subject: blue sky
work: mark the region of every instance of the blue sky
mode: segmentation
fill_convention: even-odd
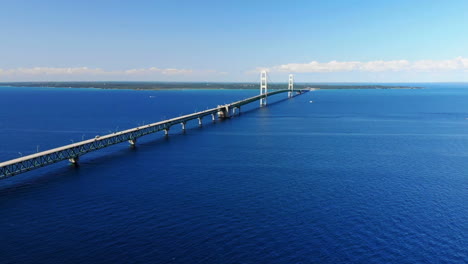
[[[257,81],[259,69],[268,69],[273,81],[286,81],[288,73],[294,73],[297,81],[318,82],[381,82],[468,81],[468,1],[405,0],[379,1],[330,0],[326,1],[183,1],[135,0],[131,1],[85,0],[75,1],[59,0],[0,0],[0,81],[65,80],[222,81]]]

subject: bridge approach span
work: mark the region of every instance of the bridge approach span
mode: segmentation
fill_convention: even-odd
[[[277,90],[224,105],[220,105],[214,108],[182,116],[158,122],[121,131],[87,140],[44,151],[14,159],[0,163],[0,179],[4,179],[16,175],[68,159],[72,163],[77,164],[81,155],[123,142],[128,142],[132,145],[135,145],[138,138],[143,136],[165,130],[165,134],[168,135],[170,128],[174,125],[181,124],[184,130],[187,122],[191,120],[198,119],[199,125],[202,125],[202,118],[211,115],[214,122],[216,120],[216,116],[220,119],[228,118],[237,111],[239,112],[241,106],[251,103],[276,94],[287,92],[291,93],[292,89],[286,90]],[[292,90],[300,94],[306,90]]]

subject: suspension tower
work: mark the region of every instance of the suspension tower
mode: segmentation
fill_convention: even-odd
[[[262,71],[261,73],[260,88],[260,95],[267,94],[267,76],[266,71]],[[260,99],[260,106],[266,106],[267,100],[266,96]]]
[[[289,89],[288,93],[288,97],[291,98],[293,95],[293,89],[294,83],[294,79],[292,74],[289,74],[288,91]]]

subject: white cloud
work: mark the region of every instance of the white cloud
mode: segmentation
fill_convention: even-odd
[[[98,68],[92,69],[86,67],[68,68],[64,68],[42,67],[36,67],[32,68],[25,68],[9,69],[5,70],[0,68],[0,75],[66,75],[87,74],[105,74],[106,72]]]
[[[106,71],[102,69],[98,68],[79,67],[71,68],[38,67],[34,67],[32,68],[1,69],[0,70],[0,75],[113,75],[122,74],[126,75],[151,74],[157,73],[165,75],[185,74],[189,74],[193,73],[193,70],[185,69],[175,69],[173,68],[161,69],[154,67],[143,69],[134,69],[119,71]]]
[[[459,71],[468,71],[468,58],[459,57],[449,60],[421,60],[417,61],[397,60],[384,61],[384,60],[361,62],[362,61],[333,61],[321,63],[321,62],[314,61],[307,63],[292,63],[268,67],[260,67],[255,70],[255,72],[262,70],[267,70],[271,72],[313,73],[334,72],[350,72],[354,71],[365,72],[432,72]]]
[[[0,81],[14,81],[45,80],[49,81],[58,80],[135,80],[169,80],[173,79],[177,80],[187,78],[205,78],[208,76],[221,76],[226,74],[225,72],[221,72],[214,70],[196,70],[188,69],[166,68],[160,68],[154,67],[123,70],[106,70],[99,68],[77,67],[62,68],[56,67],[34,67],[30,68],[0,69]]]
[[[180,69],[165,69],[161,71],[162,74],[169,75],[188,74],[192,74],[193,72],[192,70]]]
[[[143,75],[154,74],[173,75],[188,75],[194,73],[194,71],[190,69],[178,69],[172,68],[162,69],[154,67],[150,67],[152,68],[132,69],[123,71],[124,74],[129,75]]]

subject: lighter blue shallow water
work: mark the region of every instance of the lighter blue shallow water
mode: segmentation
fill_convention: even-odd
[[[269,107],[258,109],[257,102],[244,109],[242,116],[212,124],[207,117],[202,129],[194,122],[184,135],[175,126],[167,140],[160,133],[142,138],[135,149],[123,144],[83,156],[79,168],[62,163],[0,181],[0,263],[468,263],[468,257],[468,118],[468,85],[437,85],[421,90],[319,90],[285,101],[285,94],[271,98]],[[248,90],[180,91],[126,91],[0,87],[0,161],[88,138],[184,114],[255,95],[257,91]]]

